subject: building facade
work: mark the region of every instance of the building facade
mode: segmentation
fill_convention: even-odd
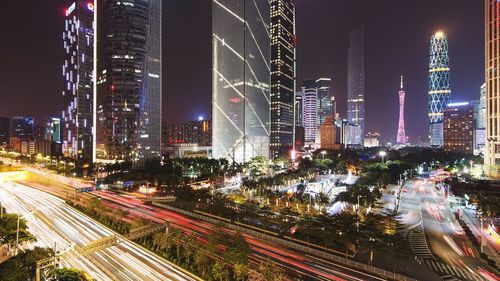
[[[137,0],[133,1],[101,0],[97,6],[97,77],[96,86],[97,90],[96,119],[96,158],[100,161],[138,161],[159,159],[161,151],[161,106],[162,102],[161,79],[162,75],[161,66],[161,34],[162,0]]]
[[[429,90],[428,94],[429,100],[429,118],[430,146],[443,146],[443,112],[451,98],[450,79],[450,71],[448,51],[448,40],[446,34],[440,31],[431,36],[430,47],[429,72]]]
[[[61,143],[62,138],[61,137],[61,119],[58,117],[51,117],[47,122],[45,128],[44,138],[42,139],[49,141],[59,143]]]
[[[196,121],[191,121],[178,124],[168,124],[164,126],[164,139],[163,143],[167,146],[172,146],[176,144],[181,144],[186,143],[197,144],[201,146],[212,146],[212,126],[210,120],[198,120]]]
[[[337,133],[337,127],[335,123],[335,120],[333,115],[331,115],[326,117],[325,121],[320,125],[321,149],[341,150],[341,146],[338,142]]]
[[[271,159],[289,155],[294,143],[294,100],[296,80],[295,77],[295,7],[294,0],[270,0],[270,31],[271,53],[271,87],[270,91],[271,97],[270,109],[271,119],[270,147]]]
[[[30,140],[34,139],[35,131],[35,124],[34,117],[18,116],[12,118],[12,135],[11,137],[20,139],[21,140]]]
[[[213,59],[212,84],[213,157],[217,159],[224,158],[231,162],[244,163],[257,156],[269,157],[270,139],[270,105],[271,101],[270,88],[271,56],[270,45],[270,2],[265,0],[250,1],[238,0],[212,0],[212,55]]]
[[[331,78],[321,78],[315,81],[317,89],[317,93],[318,99],[317,104],[318,110],[317,108],[318,116],[317,120],[318,124],[318,128],[324,123],[329,116],[333,116],[335,119],[335,114],[333,104],[333,97],[331,93]]]
[[[485,63],[486,99],[486,142],[484,162],[485,173],[489,176],[498,178],[500,175],[500,110],[498,106],[500,103],[500,73],[499,69],[500,65],[500,15],[499,2],[495,0],[485,0],[485,51],[486,59]]]
[[[480,89],[480,100],[473,100],[471,103],[473,107],[474,115],[474,128],[473,132],[474,136],[474,154],[477,155],[481,154],[484,155],[484,151],[486,143],[486,86],[487,85],[483,84]]]
[[[364,144],[365,147],[379,147],[380,145],[380,137],[381,137],[380,133],[376,132],[368,132],[365,137]]]
[[[403,76],[401,76],[401,84],[399,94],[399,117],[398,130],[396,143],[401,145],[402,144],[406,144],[407,140],[405,129],[404,113],[405,103],[405,98],[406,94],[404,90],[403,80]]]
[[[474,147],[473,136],[473,109],[469,102],[463,103],[451,103],[447,105],[446,109],[443,110],[443,119],[444,123],[443,126],[444,144],[443,146],[445,151],[467,153],[472,155]]]
[[[359,127],[353,140],[352,139],[353,145],[363,145],[364,141],[365,127],[365,77],[364,54],[364,26],[350,32],[350,43],[348,51],[348,67],[347,100],[347,120],[351,123]]]
[[[94,93],[93,80],[94,58],[94,13],[95,7],[92,1],[76,0],[78,1],[68,1],[68,6],[66,10],[65,27],[63,35],[64,62],[62,68],[62,72],[64,79],[63,89],[62,93],[63,99],[63,108],[62,117],[64,125],[62,135],[64,155],[68,157],[84,161],[93,161],[93,113]]]
[[[303,82],[302,93],[302,104],[303,102],[302,111],[303,116],[302,119],[302,125],[304,128],[304,140],[306,144],[315,144],[318,130],[318,105],[318,94],[316,84],[314,80],[307,80]]]
[[[0,146],[5,146],[9,144],[10,140],[10,118],[4,117],[0,117]]]

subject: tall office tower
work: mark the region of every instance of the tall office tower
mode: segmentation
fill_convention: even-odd
[[[31,140],[34,138],[35,130],[34,118],[32,117],[19,116],[17,117],[13,117],[12,120],[12,137],[17,138],[21,140]]]
[[[246,1],[242,0],[212,0],[213,58],[212,108],[213,120],[213,158],[225,158],[233,162],[244,163],[257,156],[269,157],[270,127],[270,74],[271,70],[270,61],[270,33],[269,29],[270,13],[269,1],[265,0]]]
[[[485,0],[485,50],[486,58],[485,64],[486,82],[486,142],[484,162],[485,168],[485,172],[488,176],[495,177],[500,177],[500,111],[498,105],[500,102],[500,73],[498,70],[500,66],[500,9],[499,7],[500,3],[496,0]]]
[[[365,79],[364,56],[364,26],[350,32],[350,45],[348,51],[348,90],[347,101],[348,121],[353,124],[357,125],[358,128],[351,143],[354,145],[363,145],[365,132]]]
[[[270,107],[271,121],[270,148],[271,158],[275,158],[288,155],[293,146],[294,140],[294,111],[295,79],[295,13],[294,0],[269,0],[270,8],[271,66],[271,103]]]
[[[473,107],[474,115],[474,123],[473,127],[474,137],[474,155],[484,154],[484,150],[486,142],[486,86],[487,85],[483,84],[480,89],[480,100],[474,100],[471,102]]]
[[[318,101],[317,105],[318,109],[318,118],[317,120],[318,128],[326,121],[327,117],[332,116],[335,118],[333,110],[333,98],[330,91],[331,85],[331,78],[321,78],[316,81],[317,93],[318,97]]]
[[[316,84],[314,80],[307,80],[303,82],[302,92],[303,112],[302,124],[304,128],[304,140],[306,144],[315,144],[317,135],[318,128],[317,123],[318,114],[317,109],[317,103],[318,96]]]
[[[397,139],[396,143],[399,144],[406,144],[407,140],[405,131],[404,112],[405,96],[405,92],[403,86],[403,76],[401,76],[401,85],[399,93],[399,121]]]
[[[429,74],[429,90],[428,94],[429,98],[429,113],[428,113],[430,125],[430,146],[443,146],[443,110],[445,109],[451,98],[450,79],[450,72],[448,50],[448,42],[446,34],[440,31],[431,36],[430,47]]]
[[[96,157],[101,161],[140,161],[160,158],[161,132],[161,106],[162,102],[161,79],[161,38],[162,0],[137,0],[133,1],[103,0],[98,2],[97,11],[97,109]]]
[[[64,109],[62,113],[63,125],[63,150],[65,156],[83,161],[93,161],[93,104],[94,100],[93,83],[94,51],[94,6],[93,1],[81,0],[76,1],[68,1],[70,4],[66,10],[65,27],[63,34],[64,62],[62,69],[62,73],[64,78],[63,91],[62,90]]]
[[[459,152],[471,154],[473,153],[473,109],[467,101],[462,103],[449,103],[443,111],[443,128],[444,144],[443,146],[445,151]]]
[[[0,117],[0,146],[7,145],[9,144],[10,140],[10,118],[2,117]]]

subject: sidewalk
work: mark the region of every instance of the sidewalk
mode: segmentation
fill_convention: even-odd
[[[483,237],[485,238],[483,252],[488,255],[490,259],[494,260],[497,265],[500,265],[500,245],[490,238],[490,233],[483,228]],[[462,210],[462,218],[469,227],[473,233],[477,238],[480,242],[481,236],[480,223],[479,219],[475,217],[473,210],[463,209]]]

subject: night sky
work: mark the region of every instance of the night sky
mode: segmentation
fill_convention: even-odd
[[[297,59],[298,87],[302,80],[310,78],[333,77],[333,93],[338,102],[338,110],[345,117],[348,31],[365,23],[366,47],[366,105],[367,131],[380,131],[385,139],[394,140],[397,130],[399,77],[404,74],[407,96],[406,131],[412,140],[419,135],[423,137],[427,135],[427,97],[428,53],[430,36],[438,30],[444,30],[448,35],[450,50],[452,101],[478,99],[480,86],[484,81],[483,0],[296,0],[297,12]],[[62,74],[61,67],[63,59],[62,38],[66,0],[45,0],[41,1],[3,1],[0,19],[0,116],[31,115],[41,119],[61,111],[62,103]],[[211,107],[211,0],[165,0],[163,18],[164,116],[168,123],[194,119],[199,115],[209,116]]]

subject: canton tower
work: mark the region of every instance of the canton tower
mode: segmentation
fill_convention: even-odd
[[[406,144],[406,140],[407,140],[405,132],[404,113],[405,93],[403,89],[403,76],[401,76],[401,85],[399,93],[399,121],[397,137],[397,144]]]

